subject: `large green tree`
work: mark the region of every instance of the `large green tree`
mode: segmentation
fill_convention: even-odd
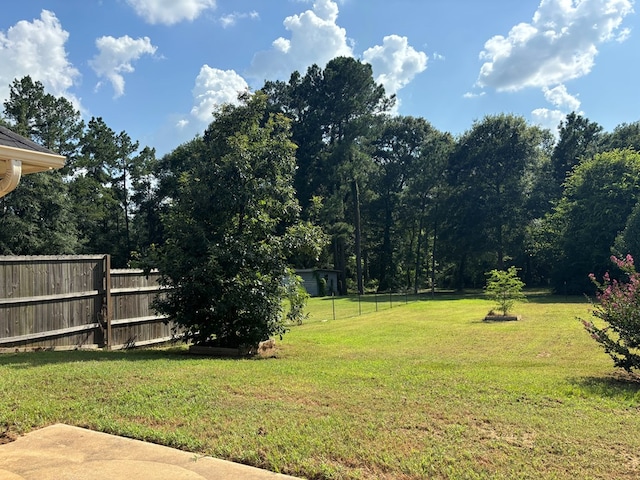
[[[299,147],[297,155],[298,168],[295,183],[301,203],[305,207],[313,205],[313,199],[322,198],[324,207],[319,217],[325,229],[332,237],[333,266],[342,273],[340,287],[341,293],[346,293],[346,271],[350,252],[355,256],[355,269],[356,287],[361,293],[364,289],[363,280],[363,265],[362,198],[366,193],[368,177],[372,167],[369,144],[376,116],[387,111],[393,105],[393,99],[386,97],[383,87],[374,81],[371,66],[349,57],[337,57],[329,62],[323,70],[316,65],[309,68],[304,76],[295,71],[288,84],[281,82],[265,84],[265,90],[269,96],[272,107],[288,115],[293,121],[293,140]]]
[[[457,286],[462,287],[466,268],[474,264],[472,276],[479,281],[483,272],[493,268],[504,269],[505,262],[521,252],[525,228],[531,217],[525,206],[533,185],[531,175],[535,163],[539,160],[544,136],[538,128],[529,126],[522,117],[501,114],[487,117],[475,123],[472,128],[460,137],[450,159],[448,173],[451,191],[447,206],[449,214],[447,234],[451,245],[450,252],[457,257],[458,267]]]
[[[126,132],[122,131],[115,138],[115,142],[117,149],[117,153],[111,166],[110,173],[113,180],[112,188],[115,190],[115,195],[118,200],[123,213],[124,227],[124,232],[122,241],[125,253],[129,256],[132,249],[130,224],[134,206],[131,196],[131,191],[135,175],[145,168],[140,163],[141,160],[147,160],[147,156],[135,155],[139,148],[139,142],[134,142]]]
[[[66,97],[56,97],[46,92],[44,86],[41,82],[32,80],[30,76],[26,76],[19,79],[15,79],[10,86],[9,97],[4,104],[4,115],[10,122],[11,127],[14,131],[59,154],[67,157],[64,173],[70,172],[79,149],[79,143],[83,133],[84,125],[80,113]]]
[[[75,210],[83,237],[83,253],[111,253],[113,265],[119,268],[125,267],[128,259],[124,237],[124,218],[119,202],[112,173],[118,153],[115,132],[99,117],[94,117],[89,121],[81,141],[81,153],[76,162],[77,172],[70,185]]]
[[[624,230],[634,209],[640,198],[640,154],[632,150],[616,150],[609,152],[604,152],[582,162],[567,180],[565,192],[554,213],[558,256],[553,276],[553,284],[558,291],[572,293],[581,293],[593,289],[587,276],[593,272],[599,279],[608,268],[612,248],[619,233]]]
[[[154,227],[151,222],[157,221],[154,192],[156,183],[152,177],[156,162],[154,150],[146,147],[139,151],[139,142],[133,141],[126,132],[115,133],[101,117],[93,117],[89,122],[80,141],[80,153],[74,162],[75,172],[70,181],[70,188],[75,211],[83,234],[84,253],[108,253],[112,255],[112,264],[120,269],[127,266],[132,258],[132,252],[154,243],[146,233],[153,231]],[[145,227],[139,233],[146,232],[142,238],[132,233],[133,216],[138,213],[143,214],[146,218],[139,223]],[[136,244],[138,237],[143,245]]]
[[[613,132],[604,134],[602,142],[603,146],[603,149],[609,150],[618,149],[625,149],[630,148],[640,152],[640,121],[629,123],[624,123],[616,126]]]
[[[287,274],[286,258],[290,247],[287,232],[298,223],[299,208],[293,186],[295,167],[295,145],[291,142],[289,121],[281,114],[268,114],[266,96],[259,92],[251,96],[245,95],[240,106],[226,105],[216,112],[214,121],[207,129],[203,138],[182,149],[182,154],[189,152],[189,163],[176,180],[177,189],[165,217],[166,241],[160,252],[160,267],[163,284],[169,287],[166,298],[158,302],[157,307],[185,329],[188,337],[199,343],[214,343],[221,346],[253,346],[271,336],[283,333],[282,308],[283,280]]]
[[[382,240],[376,247],[376,271],[379,282],[379,289],[384,292],[396,286],[398,270],[398,263],[394,257],[399,242],[395,235],[399,213],[399,205],[402,192],[406,189],[413,165],[421,151],[421,146],[425,135],[426,125],[425,121],[408,117],[392,117],[383,121],[382,127],[373,140],[374,149],[372,157],[376,168],[373,173],[373,187],[376,191],[378,199],[370,205],[372,222],[377,228],[377,237]]]
[[[635,259],[640,259],[640,202],[638,202],[633,209],[629,217],[628,217],[623,231],[618,234],[613,249],[615,254],[621,256],[626,256],[626,254],[630,254]]]
[[[572,112],[566,116],[559,126],[559,139],[555,146],[551,159],[551,169],[554,180],[555,195],[557,199],[562,193],[562,186],[575,167],[584,159],[588,159],[600,151],[602,139],[602,127],[598,124],[579,114]]]
[[[45,93],[44,85],[38,81],[34,82],[30,76],[26,76],[19,79],[15,79],[9,87],[9,97],[4,103],[4,116],[9,120],[12,127],[15,132],[25,137],[32,139],[38,135],[38,126],[42,113],[42,105],[44,101]]]
[[[450,156],[456,144],[451,134],[441,132],[426,124],[419,154],[410,171],[407,186],[401,198],[400,226],[405,233],[404,249],[405,273],[413,276],[412,286],[416,293],[428,283],[433,292],[436,287],[436,277],[440,272],[443,262],[439,261],[445,248],[439,248],[441,226],[450,213],[444,208],[449,189],[446,179]]]
[[[81,248],[75,221],[71,211],[66,187],[59,172],[43,172],[22,177],[18,187],[10,195],[0,198],[0,255],[53,255],[78,253]]]
[[[418,289],[429,249],[433,253],[434,242],[427,246],[428,237],[435,242],[437,235],[437,221],[436,217],[439,194],[438,188],[444,185],[443,174],[447,163],[449,152],[447,146],[452,144],[452,138],[438,131],[422,118],[396,116],[381,119],[382,126],[372,142],[374,149],[372,155],[375,167],[371,181],[371,187],[376,193],[375,200],[369,204],[369,216],[373,228],[372,235],[380,240],[374,245],[372,269],[379,281],[379,288],[384,291],[402,286]]]
[[[333,176],[334,184],[332,194],[340,199],[349,199],[351,204],[341,212],[333,211],[339,215],[335,219],[338,223],[342,221],[353,224],[354,234],[353,243],[354,247],[356,287],[359,293],[364,293],[363,277],[361,195],[370,170],[371,160],[367,145],[371,138],[371,129],[375,116],[388,110],[393,101],[385,96],[384,88],[374,81],[371,66],[347,57],[338,57],[328,63],[324,70],[321,88],[321,99],[325,106],[322,119],[323,136],[326,142],[326,151],[321,157],[325,173],[330,180]],[[345,256],[346,250],[345,245],[341,243],[344,237],[339,235],[334,239],[336,255],[334,262],[339,270],[344,271],[346,267]]]
[[[130,186],[131,200],[134,206],[132,223],[133,245],[134,251],[132,256],[143,256],[148,253],[150,248],[161,243],[163,235],[160,217],[161,207],[161,201],[158,192],[158,179],[157,175],[159,164],[154,148],[144,147],[137,155],[132,165],[130,172],[131,185]]]
[[[0,199],[0,252],[7,254],[49,254],[76,253],[81,249],[77,224],[64,175],[69,172],[69,166],[62,171],[44,172],[23,177],[17,189],[9,195]],[[60,154],[67,156],[69,165],[73,163],[82,126],[80,115],[64,97],[57,98],[45,92],[43,85],[27,76],[16,80],[10,85],[9,97],[4,103],[4,122],[12,130]]]

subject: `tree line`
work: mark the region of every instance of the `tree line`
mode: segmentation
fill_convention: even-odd
[[[551,286],[560,293],[576,293],[590,290],[589,273],[604,274],[612,253],[640,255],[640,122],[620,125],[610,132],[578,113],[570,113],[560,124],[557,136],[513,114],[486,115],[458,137],[434,128],[425,118],[392,115],[395,98],[375,82],[370,65],[351,58],[337,57],[322,68],[315,65],[303,73],[294,72],[288,81],[269,81],[257,92],[240,96],[240,107],[225,106],[214,112],[209,129],[158,159],[153,148],[142,147],[125,132],[116,133],[98,116],[85,123],[67,99],[47,94],[42,84],[27,77],[14,80],[0,120],[7,127],[68,158],[64,170],[25,177],[16,191],[0,200],[0,254],[43,254],[110,253],[115,267],[161,264],[160,252],[170,251],[178,241],[194,244],[207,230],[220,233],[214,245],[232,242],[240,258],[262,241],[248,232],[268,228],[274,242],[286,230],[287,246],[277,246],[289,265],[300,268],[323,267],[341,271],[340,290],[357,292],[482,287],[486,271],[516,266],[527,285]],[[211,210],[237,209],[233,222],[223,215],[210,215]],[[280,162],[291,153],[294,169]],[[242,268],[232,262],[215,268]],[[266,244],[255,251],[268,256]]]

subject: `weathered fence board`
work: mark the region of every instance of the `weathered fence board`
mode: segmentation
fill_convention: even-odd
[[[142,270],[129,270],[111,270],[111,296],[113,304],[111,322],[111,341],[112,348],[119,348],[136,345],[147,345],[156,341],[165,341],[172,338],[172,325],[163,323],[164,317],[156,316],[151,307],[151,303],[161,290],[158,283],[159,277],[158,272],[151,272],[146,277]]]
[[[158,283],[159,275],[155,271],[147,275],[141,270],[111,270],[109,255],[89,256],[0,256],[0,349],[67,348],[119,348],[146,345],[168,341],[174,337],[172,326],[165,323],[164,318],[155,314],[151,307],[151,301],[162,291]]]

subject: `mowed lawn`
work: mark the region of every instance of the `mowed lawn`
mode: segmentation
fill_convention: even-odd
[[[486,323],[481,320],[493,304],[483,299],[466,297],[416,301],[355,317],[333,320],[330,300],[311,300],[312,315],[304,325],[294,327],[278,344],[277,358],[240,360],[193,358],[182,348],[112,352],[45,352],[0,355],[0,436],[8,438],[57,422],[123,435],[312,479],[540,479],[635,479],[640,477],[640,384],[614,370],[610,360],[584,331],[576,317],[589,318],[589,304],[582,298],[535,296],[514,309],[524,317],[518,322]],[[353,308],[354,299],[336,300],[338,306]]]

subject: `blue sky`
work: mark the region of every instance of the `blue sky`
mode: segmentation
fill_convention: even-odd
[[[12,79],[26,75],[43,82],[48,92],[69,98],[87,119],[99,115],[115,132],[125,131],[134,139],[164,154],[203,131],[216,104],[234,100],[239,90],[260,88],[266,79],[287,79],[293,70],[305,71],[313,63],[323,66],[336,55],[348,55],[371,63],[377,80],[398,97],[397,114],[424,117],[440,130],[461,134],[484,115],[503,112],[521,115],[531,122],[554,129],[566,113],[577,111],[611,131],[618,123],[640,121],[640,102],[636,84],[640,67],[639,21],[632,0],[260,0],[31,0],[5,3],[0,21],[0,98],[5,101]]]

